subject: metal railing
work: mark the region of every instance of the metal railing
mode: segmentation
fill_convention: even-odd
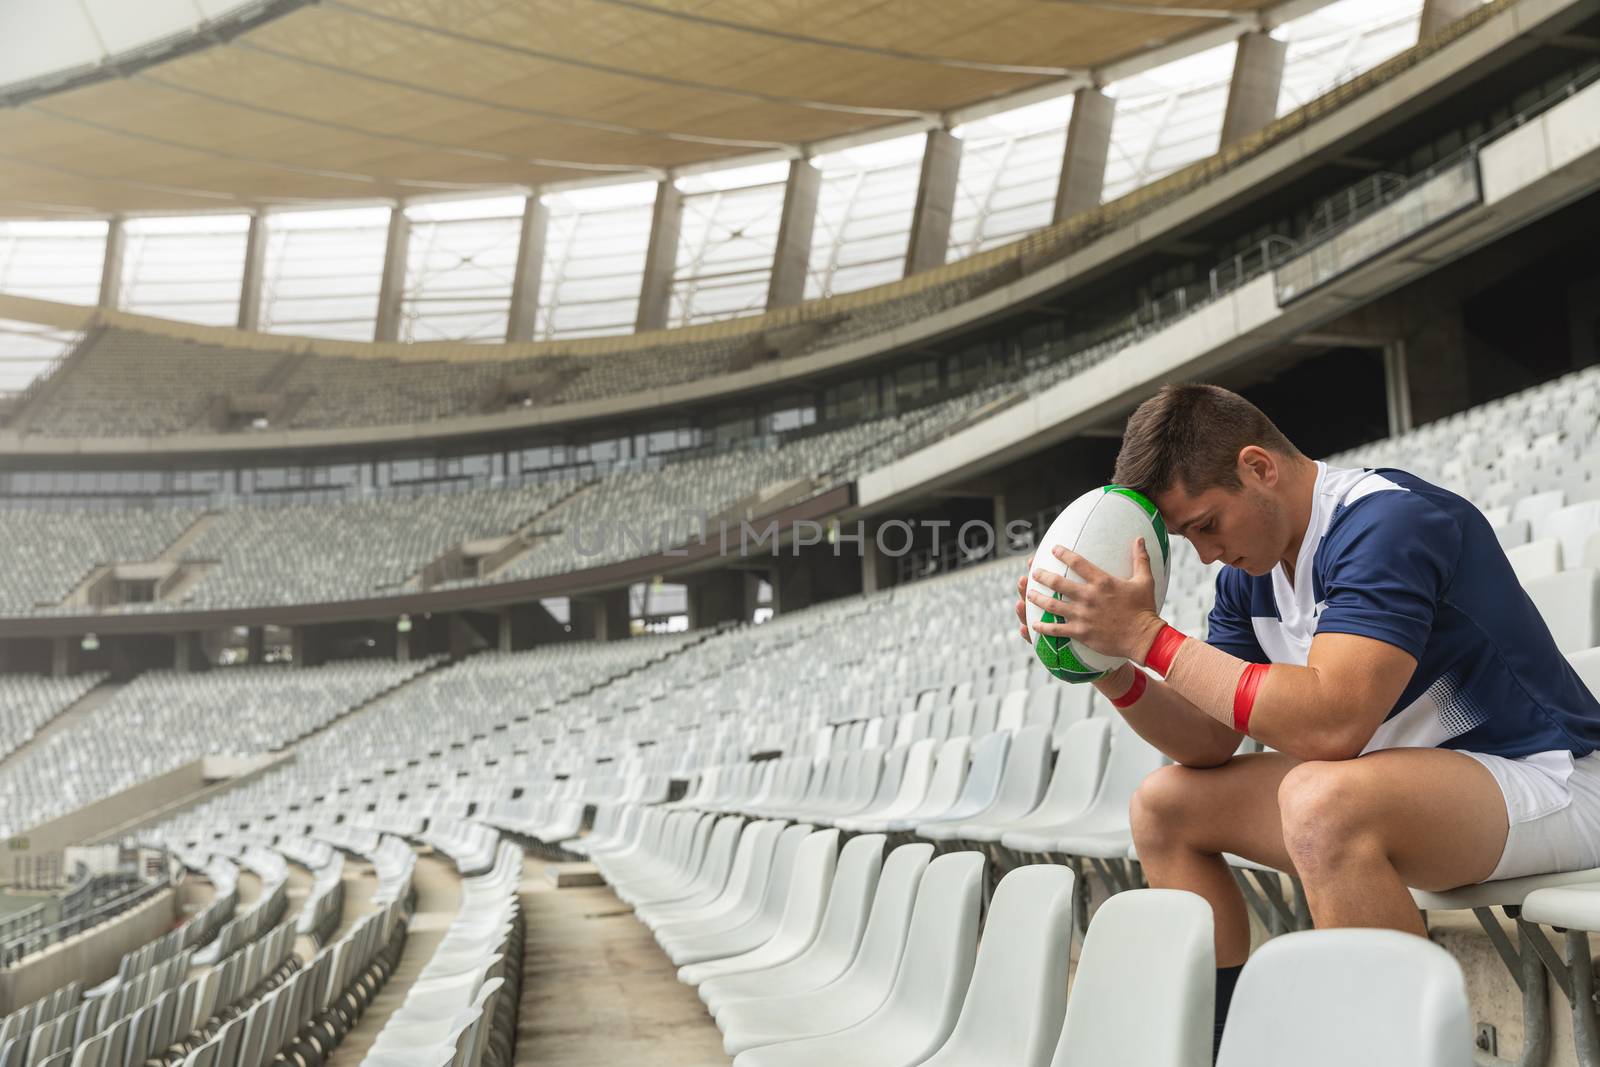
[[[170,873],[148,881],[139,881],[136,875],[119,873],[94,877],[87,886],[81,887],[76,914],[65,914],[61,920],[0,942],[0,969],[14,967],[28,957],[77,934],[99,925],[151,898],[171,885]]]

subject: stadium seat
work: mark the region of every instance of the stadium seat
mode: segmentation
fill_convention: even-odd
[[[1023,834],[1065,823],[1086,811],[1094,799],[1105,767],[1111,724],[1107,719],[1085,719],[1074,723],[1061,735],[1060,748],[1046,789],[1038,804],[1016,818],[1002,819],[995,813],[960,825],[955,831],[961,839],[976,843],[995,844],[1012,831]]]
[[[1073,919],[1073,872],[1055,865],[1031,865],[1012,870],[1001,879],[991,901],[971,978],[953,1032],[935,1055],[919,1062],[929,1067],[978,1067],[998,1063],[1029,1067],[1046,1067],[1059,1034],[1067,999],[1069,962]]]
[[[1506,550],[1506,556],[1519,580],[1525,584],[1533,580],[1556,574],[1563,569],[1563,543],[1554,537],[1529,542]]]
[[[906,938],[905,948],[885,997],[875,1011],[854,1025],[837,1032],[750,1049],[735,1057],[735,1067],[796,1067],[824,1063],[840,1067],[913,1067],[939,1049],[953,1031],[975,962],[980,900],[985,861],[981,853],[950,853],[932,860],[924,874]]]
[[[1210,1067],[1215,977],[1212,911],[1203,898],[1176,890],[1139,889],[1113,895],[1100,906],[1088,926],[1051,1067],[1077,1067],[1082,1064],[1125,1063],[1151,1067]]]
[[[1050,754],[1050,725],[1039,724],[1025,727],[1016,733],[1010,744],[1000,782],[990,802],[977,810],[966,812],[953,809],[938,821],[919,824],[914,831],[919,836],[938,843],[962,840],[962,827],[974,822],[1007,822],[1021,817],[1038,806],[1049,772]],[[968,783],[977,776],[976,767]]]
[[[806,949],[817,934],[838,862],[840,830],[832,829],[810,833],[797,850],[778,921],[770,937],[743,953],[727,955],[682,967],[678,973],[679,980],[691,985],[698,985],[710,979],[759,970],[787,963]],[[773,877],[780,876],[775,866]]]
[[[742,907],[719,920],[665,924],[655,929],[656,939],[673,963],[679,966],[740,954],[751,950],[767,941],[778,928],[789,893],[794,869],[803,844],[815,832],[811,826],[801,824],[784,828],[773,851],[771,860],[758,885],[754,884],[750,907]]]
[[[1304,1067],[1344,1067],[1355,1062],[1376,1067],[1469,1067],[1473,1062],[1470,1017],[1462,968],[1444,949],[1416,936],[1389,930],[1342,929],[1294,932],[1275,938],[1260,947],[1245,966],[1234,995],[1216,1067],[1280,1067],[1287,1055]]]
[[[698,995],[715,1017],[725,1005],[760,998],[807,992],[822,987],[840,976],[850,964],[859,945],[884,866],[885,838],[881,835],[858,835],[845,844],[839,855],[835,875],[829,889],[826,905],[813,940],[800,952],[788,960],[705,981],[698,985]]]
[[[885,1000],[901,965],[914,910],[920,905],[931,913],[937,910],[933,893],[922,906],[921,888],[934,853],[931,844],[917,843],[897,847],[886,860],[858,948],[848,967],[837,979],[808,992],[780,994],[723,1005],[715,1019],[724,1036],[724,1051],[735,1056],[749,1049],[839,1032],[869,1017]],[[937,895],[943,909],[940,917],[953,922],[959,918],[961,899],[948,885]],[[949,882],[955,868],[941,868],[941,882]]]
[[[1523,584],[1551,633],[1562,653],[1572,653],[1600,645],[1600,619],[1597,615],[1598,572],[1586,569],[1566,571],[1528,580]]]

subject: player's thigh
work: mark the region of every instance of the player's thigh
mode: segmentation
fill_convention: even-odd
[[[1135,841],[1143,856],[1147,846],[1154,852],[1171,843],[1191,850],[1212,853],[1230,853],[1286,871],[1293,871],[1285,844],[1277,797],[1282,781],[1301,761],[1284,753],[1266,752],[1238,755],[1214,768],[1192,768],[1179,765],[1164,766],[1147,778],[1135,795],[1133,809]]]
[[[1303,764],[1285,784],[1279,802],[1287,820],[1292,854],[1300,853],[1295,837],[1313,845],[1329,834],[1378,834],[1390,862],[1407,885],[1424,890],[1441,890],[1484,880],[1495,869],[1507,839],[1509,824],[1504,797],[1492,774],[1474,758],[1448,749],[1401,748],[1376,751],[1348,761]]]

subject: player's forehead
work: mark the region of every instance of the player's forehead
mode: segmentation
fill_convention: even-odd
[[[1152,499],[1169,529],[1180,534],[1193,524],[1203,521],[1227,506],[1234,494],[1220,486],[1194,493],[1181,483],[1176,483],[1165,491],[1153,494]]]

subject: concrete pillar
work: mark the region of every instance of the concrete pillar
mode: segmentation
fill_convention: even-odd
[[[1244,34],[1238,41],[1235,62],[1221,131],[1221,147],[1227,147],[1263,128],[1275,120],[1287,48],[1287,44],[1265,32],[1256,31]]]
[[[821,172],[807,160],[797,158],[790,163],[766,306],[770,309],[798,304],[803,300],[812,247],[816,211],[821,179]]]
[[[190,633],[179,633],[174,635],[174,670],[180,672],[188,672],[194,669],[194,655],[195,635]]]
[[[1084,87],[1075,93],[1068,129],[1052,221],[1058,223],[1067,218],[1098,207],[1101,200],[1115,114],[1116,100],[1097,89]]]
[[[51,677],[64,677],[70,672],[71,664],[71,638],[64,636],[53,637],[51,643]]]
[[[508,653],[514,650],[513,635],[513,612],[510,607],[500,609],[497,613],[497,650],[502,653]]]
[[[411,640],[414,630],[401,632],[397,628],[395,636],[395,654],[397,663],[410,663],[412,656],[412,645]]]
[[[265,257],[267,244],[266,222],[261,212],[251,215],[247,236],[237,322],[238,329],[253,331],[259,329]]]
[[[290,653],[293,665],[297,668],[311,666],[307,661],[308,645],[306,630],[303,626],[297,626],[290,629]]]
[[[666,328],[679,241],[682,210],[682,195],[670,178],[658,184],[646,257],[635,330],[642,331]]]
[[[264,662],[265,654],[265,638],[263,626],[249,626],[246,635],[247,657],[250,665],[259,665]]]
[[[526,198],[520,234],[517,261],[513,278],[506,337],[507,342],[531,341],[535,335],[548,223],[548,211],[538,194]]]
[[[1418,39],[1423,40],[1480,7],[1484,0],[1424,0],[1419,27]]]
[[[879,550],[873,531],[869,526],[860,546],[860,561],[862,589],[864,593],[878,592],[894,585],[894,560]]]
[[[948,251],[951,218],[954,207],[963,142],[947,130],[937,129],[927,133],[912,220],[904,273],[908,275],[943,265]]]
[[[387,234],[374,335],[374,341],[394,341],[399,339],[399,335],[410,232],[410,223],[402,207],[396,206],[391,211]]]
[[[1396,340],[1383,347],[1383,359],[1389,435],[1393,437],[1410,431],[1414,427],[1405,346],[1404,342]]]
[[[691,629],[709,627],[728,622],[748,622],[754,616],[759,590],[760,576],[754,572],[723,570],[690,577],[686,581],[688,624]]]
[[[116,309],[119,305],[125,249],[124,219],[116,216],[110,220],[107,230],[98,300],[98,307],[106,309]]]
[[[1470,407],[1473,399],[1471,386],[1475,369],[1469,360],[1469,338],[1461,306],[1443,308],[1435,315],[1420,317],[1420,321],[1408,324],[1404,343],[1406,392],[1413,425],[1422,425]]]
[[[628,589],[624,587],[589,596],[569,598],[572,635],[583,640],[608,641],[626,638],[631,634]]]

